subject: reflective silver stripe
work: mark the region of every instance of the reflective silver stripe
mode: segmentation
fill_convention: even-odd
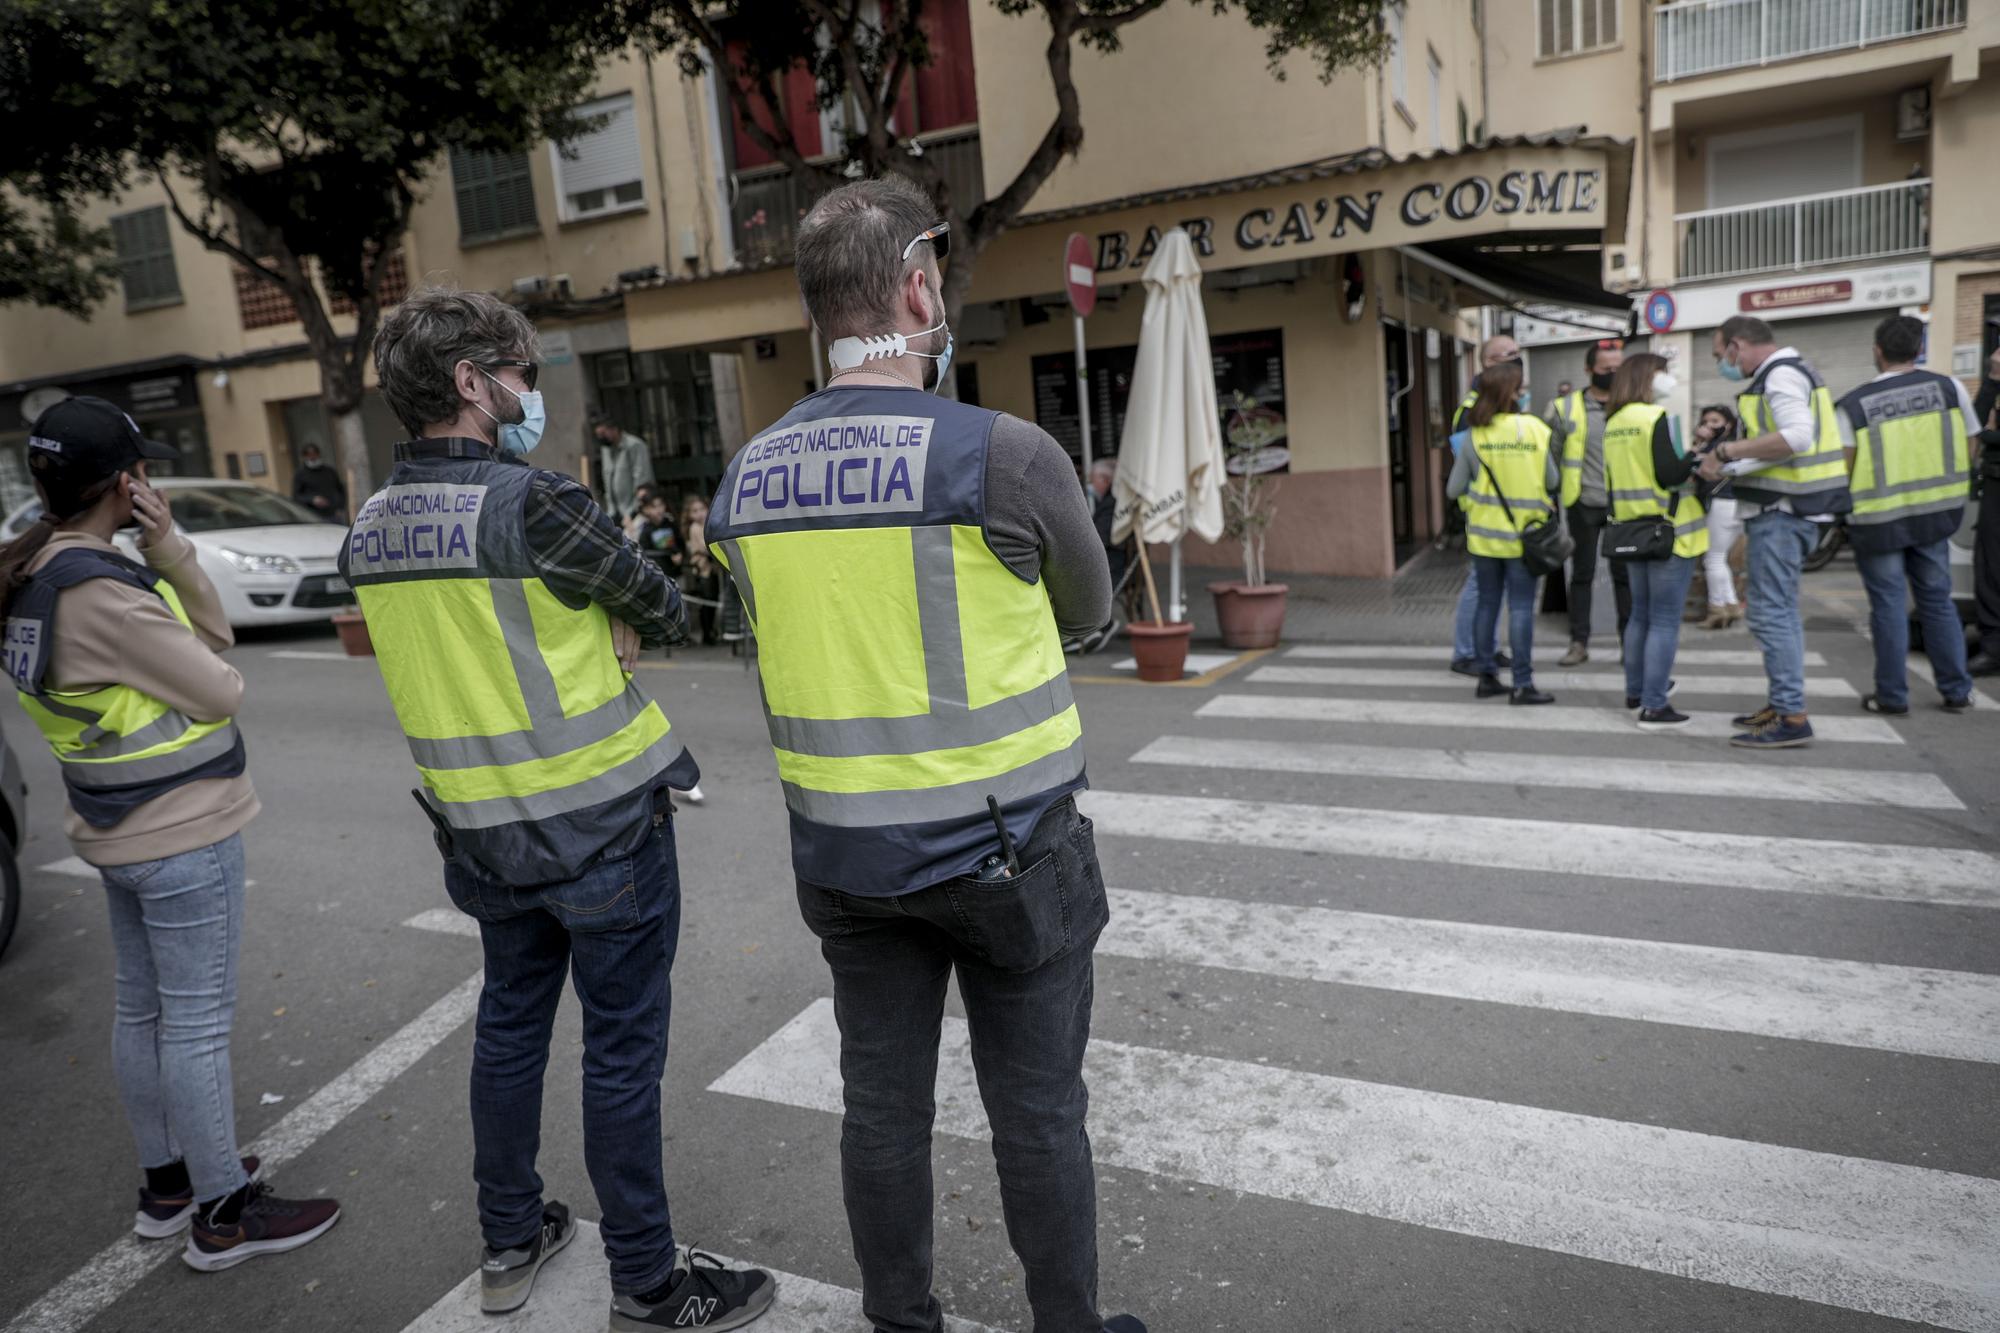
[[[1513,529],[1496,529],[1470,525],[1465,529],[1469,534],[1497,540],[1512,541],[1521,541],[1521,534]]]
[[[1517,512],[1553,514],[1552,506],[1545,500],[1518,500],[1508,496],[1505,507],[1497,496],[1491,493],[1469,490],[1468,494],[1477,502],[1490,504],[1498,508],[1510,508]]]
[[[727,569],[733,583],[744,601],[746,613],[753,626],[757,621],[755,597],[738,538],[731,538],[720,543],[727,557]]]
[[[904,755],[997,741],[1063,714],[1074,702],[1066,671],[1060,671],[1045,684],[977,709],[935,704],[930,714],[894,718],[806,719],[766,713],[773,747],[798,754],[832,757]]]
[[[1564,458],[1561,463],[1562,468],[1569,470],[1581,470],[1584,460]]]
[[[1771,477],[1767,472],[1740,474],[1734,478],[1733,488],[1742,499],[1761,491],[1786,494],[1814,494],[1847,489],[1845,477],[1823,479],[1811,481],[1796,481]]]
[[[1080,737],[1068,747],[995,777],[940,787],[858,793],[838,793],[805,788],[789,782],[783,783],[788,807],[799,816],[819,824],[840,827],[874,827],[957,818],[983,809],[985,797],[991,794],[1003,804],[1025,799],[1075,780],[1085,771],[1083,743]]]
[[[413,757],[421,767],[446,770],[513,764],[566,755],[609,738],[640,717],[652,703],[628,683],[621,693],[592,711],[577,717],[534,721],[530,729],[497,735],[448,738],[407,737]]]
[[[562,816],[649,787],[651,780],[667,770],[684,751],[679,741],[669,732],[640,754],[611,769],[581,783],[522,797],[497,797],[468,802],[449,802],[430,791],[430,799],[446,823],[454,828],[471,830]]]
[[[1615,500],[1619,500],[1639,502],[1648,501],[1657,501],[1660,493],[1650,487],[1641,489],[1630,489],[1612,490],[1611,497]]]
[[[1945,475],[1852,491],[1853,497],[1858,500],[1880,498],[1894,495],[1938,488],[1950,485],[1969,485],[1970,473],[1962,469]]]
[[[540,650],[528,602],[525,582],[514,580],[494,580],[489,583],[494,608],[532,727],[561,722],[564,715],[554,681]]]
[[[953,552],[953,530],[948,526],[910,528],[921,636],[928,690],[934,715],[941,705],[962,715],[969,705],[964,650],[961,640]]]
[[[1837,447],[1830,450],[1822,450],[1813,454],[1796,455],[1778,461],[1777,466],[1807,467],[1835,462],[1845,462],[1845,447]]]
[[[176,751],[140,759],[109,759],[98,761],[73,757],[64,759],[62,771],[67,782],[75,786],[89,788],[116,788],[174,777],[211,760],[225,756],[235,748],[239,739],[234,722]]]
[[[1706,530],[1706,515],[1687,522],[1676,525],[1674,530],[1677,536],[1687,535],[1692,533]]]
[[[1899,519],[1964,507],[1968,502],[1968,494],[1959,494],[1931,501],[1903,506],[1888,510],[1864,513],[1860,512],[1847,514],[1844,520],[1851,525],[1865,526],[1888,523]]]

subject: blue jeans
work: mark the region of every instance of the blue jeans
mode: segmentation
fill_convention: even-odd
[[[1454,625],[1453,662],[1476,662],[1480,655],[1475,642],[1475,628],[1478,599],[1476,568],[1469,566],[1455,614]]]
[[[1799,602],[1802,565],[1819,540],[1819,525],[1780,510],[1766,508],[1747,522],[1747,594],[1746,621],[1762,652],[1767,677],[1769,705],[1783,716],[1805,713],[1804,674],[1804,630]]]
[[[1694,557],[1672,556],[1664,560],[1613,562],[1625,566],[1631,594],[1631,614],[1623,637],[1627,696],[1640,698],[1643,710],[1659,710],[1668,707],[1667,689],[1676,655],[1685,600],[1696,565]]]
[[[870,1326],[882,1333],[943,1333],[942,1312],[931,1291],[934,1211],[931,1141],[940,1036],[948,980],[956,973],[978,1086],[993,1132],[992,1146],[1009,1240],[1024,1268],[1037,1333],[1098,1333],[1095,1174],[1085,1122],[1088,1097],[1082,1074],[1093,1000],[1093,951],[1109,912],[1091,825],[1066,798],[1044,815],[1019,851],[1021,871],[1009,880],[958,878],[896,896],[863,897],[798,880],[799,906],[832,971],[845,1107],[841,1140],[843,1193]]]
[[[106,891],[117,963],[113,1066],[142,1167],[160,1167],[185,1158],[196,1200],[208,1202],[234,1192],[246,1183],[236,1144],[230,1050],[244,901],[244,852],[239,834],[209,846],[158,860],[99,869]]]
[[[662,1170],[661,1093],[671,1001],[670,971],[679,938],[680,898],[673,825],[661,792],[651,833],[630,856],[601,863],[575,880],[518,890],[487,879],[462,859],[446,860],[444,881],[455,906],[480,922],[486,973],[478,1011],[470,1096],[479,1213],[484,1242],[495,1251],[529,1244],[543,1220],[542,1180],[537,1172],[543,1082],[551,1033],[566,974],[571,977],[583,1013],[583,1135],[586,1166],[597,1196],[614,1292],[637,1294],[659,1287],[672,1272],[675,1250]]]
[[[1969,697],[1973,683],[1968,673],[1964,633],[1952,603],[1948,537],[1933,542],[1875,554],[1856,550],[1857,561],[1869,597],[1875,662],[1875,691],[1880,702],[1892,708],[1908,707],[1909,697],[1906,667],[1909,644],[1905,591],[1906,578],[1915,600],[1937,686],[1947,700]]]
[[[1536,579],[1521,558],[1472,557],[1477,590],[1475,634],[1477,671],[1482,675],[1497,674],[1497,628],[1503,594],[1508,603],[1513,685],[1518,689],[1532,686],[1532,641],[1536,601]]]

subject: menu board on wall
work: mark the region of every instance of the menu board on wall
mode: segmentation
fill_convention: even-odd
[[[1288,471],[1289,457],[1281,329],[1211,336],[1210,343],[1224,443],[1256,449],[1246,456],[1260,473]],[[1136,344],[1088,351],[1094,458],[1115,455],[1122,435],[1137,350]],[[1081,457],[1073,352],[1055,352],[1031,358],[1036,421],[1075,458]],[[1240,457],[1232,457],[1232,470],[1241,470]]]

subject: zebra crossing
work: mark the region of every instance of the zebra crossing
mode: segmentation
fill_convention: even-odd
[[[1316,644],[1287,650],[1218,692],[1162,705],[1164,730],[1129,754],[1092,754],[1094,789],[1084,797],[1111,885],[1112,923],[1100,939],[1099,1031],[1127,1017],[1133,968],[1180,986],[1191,973],[1308,987],[1323,1010],[1361,993],[1442,997],[1468,1006],[1616,1020],[1704,1040],[1775,1039],[1811,1061],[1885,1057],[2000,1067],[2000,975],[1869,959],[1541,928],[1506,921],[1521,873],[1563,877],[1581,901],[1671,909],[1697,890],[1762,913],[1973,911],[2000,908],[2000,855],[1961,829],[1967,803],[1888,722],[1866,716],[1814,718],[1822,742],[1797,763],[1759,764],[1708,743],[1763,687],[1754,653],[1697,648],[1682,657],[1681,696],[1711,696],[1700,726],[1668,738],[1639,734],[1616,701],[1589,697],[1624,684],[1610,673],[1551,673],[1550,688],[1577,694],[1553,709],[1435,701],[1432,692],[1470,684],[1445,672],[1433,647]],[[1794,1328],[1818,1328],[1832,1310],[2000,1333],[2000,1181],[1984,1175],[1568,1110],[1560,1087],[1540,1106],[1292,1067],[1259,1049],[1254,1036],[1287,1020],[1269,1013],[1234,1057],[1099,1036],[1087,1057],[1097,1161],[1158,1182],[1161,1198],[1198,1187],[1505,1244],[1799,1302]],[[830,1000],[810,1002],[711,1084],[709,1092],[833,1116],[840,1112],[839,1042]],[[1422,874],[1482,922],[1273,901],[1262,874],[1304,854],[1336,886],[1345,872]],[[963,1022],[947,1020],[938,1078],[938,1132],[969,1141],[988,1136]],[[1618,822],[1604,803],[1638,797],[1731,813],[1695,830]],[[1171,854],[1138,863],[1170,870],[1143,883],[1120,877],[1135,849],[1182,846],[1244,873],[1174,876]],[[1817,652],[1812,695],[1851,699],[1859,692]],[[1896,840],[1843,835],[1862,814],[1900,830]],[[1106,993],[1105,966],[1118,966],[1128,988]],[[1221,793],[1197,787],[1207,773],[1227,780]],[[1558,819],[1526,800],[1563,801]]]

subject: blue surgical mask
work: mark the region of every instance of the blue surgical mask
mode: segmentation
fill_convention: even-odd
[[[505,452],[523,456],[531,453],[541,440],[547,422],[542,393],[536,389],[518,393],[481,367],[481,373],[499,387],[516,397],[523,409],[523,420],[518,423],[502,423],[490,413],[485,413],[498,425],[497,444]]]
[[[1517,413],[1527,413],[1531,411],[1532,399],[1530,391],[1524,387],[1517,396]]]
[[[1717,361],[1717,371],[1721,378],[1728,381],[1737,382],[1743,381],[1746,377],[1744,371],[1737,365],[1725,358]]]

